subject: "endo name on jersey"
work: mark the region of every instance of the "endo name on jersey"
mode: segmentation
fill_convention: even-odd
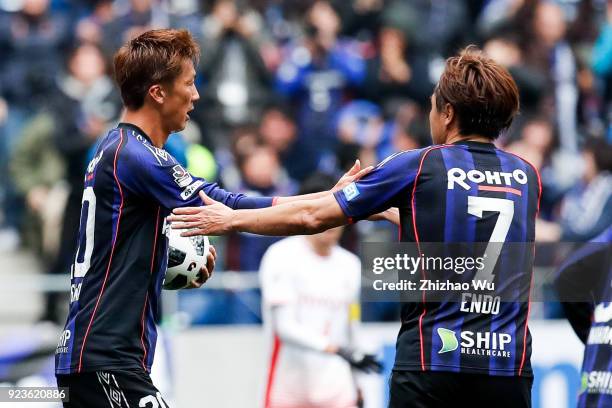
[[[389,157],[361,180],[334,194],[346,216],[354,220],[362,219],[391,207],[398,207],[400,212],[400,241],[415,243],[477,243],[500,242],[528,243],[521,259],[510,259],[500,255],[494,267],[494,283],[503,293],[516,293],[516,297],[497,303],[492,307],[471,307],[472,293],[461,293],[461,299],[433,302],[426,300],[403,303],[402,323],[397,342],[395,370],[423,370],[478,373],[503,376],[532,375],[530,364],[531,341],[527,323],[529,311],[528,296],[531,282],[534,233],[541,189],[537,170],[520,158],[498,149],[493,144],[464,141],[458,143],[402,152]]]

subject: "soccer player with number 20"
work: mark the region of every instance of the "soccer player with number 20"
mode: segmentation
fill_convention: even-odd
[[[331,192],[322,192],[303,197],[250,197],[225,191],[216,184],[191,176],[163,147],[171,132],[184,130],[194,103],[200,98],[195,85],[195,69],[200,49],[186,30],[150,30],[130,41],[119,50],[114,59],[114,72],[126,110],[122,122],[101,141],[85,175],[78,245],[71,273],[71,298],[68,318],[56,350],[56,374],[59,386],[69,388],[69,400],[64,406],[77,408],[136,407],[167,407],[166,403],[149,377],[154,355],[157,335],[155,322],[159,320],[159,299],[168,259],[168,243],[164,231],[165,218],[174,207],[202,205],[198,192],[202,192],[234,209],[260,208],[301,199],[331,196]],[[215,253],[213,248],[198,278],[191,283],[191,287],[199,287],[208,279],[214,267]],[[333,188],[337,190],[368,172],[357,164]]]

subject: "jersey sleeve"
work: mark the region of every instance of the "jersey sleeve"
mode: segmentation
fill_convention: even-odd
[[[219,185],[191,175],[183,166],[178,163],[174,157],[164,150],[145,144],[127,150],[125,158],[126,171],[120,173],[121,182],[131,191],[138,195],[157,201],[164,207],[168,209],[190,206],[199,206],[204,204],[198,194],[201,189],[211,198],[235,209],[241,209],[264,208],[272,205],[273,198],[261,197],[248,197],[243,194],[238,194],[225,191]]]
[[[393,154],[377,165],[375,169],[360,180],[350,184],[343,189],[333,194],[345,215],[354,222],[363,219],[394,206],[400,206],[400,199],[407,199],[408,195],[404,194],[414,181],[418,170],[419,160],[423,150],[412,150]]]

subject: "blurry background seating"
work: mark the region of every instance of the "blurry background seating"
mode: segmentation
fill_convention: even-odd
[[[39,260],[43,272],[68,274],[78,223],[83,169],[97,140],[118,121],[121,105],[108,68],[114,51],[128,39],[145,30],[160,27],[187,27],[203,48],[196,82],[202,96],[187,130],[171,137],[167,149],[193,172],[235,191],[264,195],[291,195],[302,181],[316,171],[337,177],[359,157],[364,165],[375,164],[396,151],[422,147],[430,143],[428,122],[429,98],[446,58],[467,44],[476,43],[513,74],[521,93],[521,112],[511,129],[498,140],[498,145],[528,159],[541,171],[544,190],[537,238],[546,241],[586,241],[612,222],[610,150],[612,139],[612,2],[604,0],[167,0],[0,0],[0,251],[11,256],[18,251]],[[257,271],[263,253],[276,238],[237,234],[215,240],[220,254],[218,270]],[[199,291],[211,313],[194,321],[214,323],[258,321],[258,293],[246,291],[243,295]],[[341,244],[357,253],[361,242],[394,239],[393,227],[364,223],[347,229]],[[393,305],[365,305],[363,315],[372,320],[394,320]],[[56,295],[50,294],[40,319],[56,320],[64,317],[55,307]],[[185,295],[184,304],[201,304]]]

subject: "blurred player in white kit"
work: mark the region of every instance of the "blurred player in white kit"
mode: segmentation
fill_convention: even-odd
[[[355,370],[380,372],[381,366],[372,355],[360,353],[355,349],[355,330],[360,318],[359,296],[360,292],[360,262],[358,257],[337,245],[344,228],[338,227],[316,235],[288,237],[272,245],[262,259],[260,274],[263,302],[264,327],[270,339],[268,369],[263,398],[263,407],[268,408],[350,408],[360,406],[360,397],[353,372]],[[326,186],[327,179],[321,175],[306,181],[302,188],[301,195]]]

